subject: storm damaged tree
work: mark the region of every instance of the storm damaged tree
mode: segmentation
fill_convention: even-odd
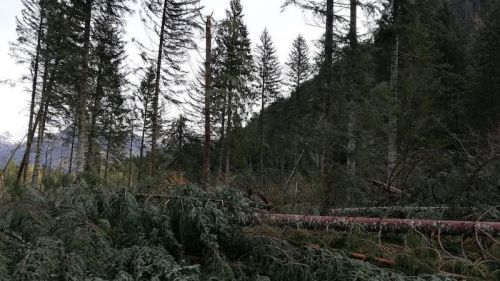
[[[43,1],[39,0],[23,0],[22,2],[24,7],[20,16],[16,18],[16,29],[18,36],[15,43],[12,43],[12,54],[18,63],[25,64],[29,64],[32,76],[31,95],[28,127],[27,134],[26,148],[19,168],[16,180],[17,184],[25,181],[27,176],[27,169],[29,162],[33,140],[36,128],[35,123],[35,110],[37,99],[37,89],[39,81],[39,74],[41,55],[41,50],[46,28],[45,9]]]
[[[158,144],[161,128],[161,114],[159,111],[160,104],[161,84],[165,85],[165,92],[162,96],[169,100],[173,100],[174,87],[182,77],[183,73],[181,69],[181,64],[186,60],[186,51],[190,48],[195,46],[193,40],[194,36],[193,29],[196,25],[195,17],[199,15],[200,8],[199,4],[199,0],[145,0],[143,3],[145,14],[144,22],[149,29],[153,31],[158,41],[156,42],[157,48],[149,58],[156,65],[155,80],[155,89],[153,99],[151,105],[153,113],[151,123],[152,134],[151,135],[151,174],[155,175],[157,170]]]

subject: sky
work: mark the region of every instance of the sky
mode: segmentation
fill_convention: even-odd
[[[11,83],[0,83],[0,134],[7,132],[12,135],[13,140],[21,140],[27,131],[28,117],[28,108],[30,96],[29,89],[29,83],[20,83],[20,78],[28,73],[27,67],[23,65],[17,65],[9,55],[9,43],[16,40],[15,23],[15,17],[20,14],[22,7],[21,0],[2,0],[2,7],[0,11],[0,81],[7,81]],[[279,57],[282,64],[287,60],[290,47],[292,42],[299,33],[304,36],[312,48],[313,40],[317,40],[323,33],[323,29],[315,25],[314,19],[309,15],[292,6],[282,12],[281,5],[284,0],[241,0],[243,7],[245,21],[248,27],[252,44],[254,48],[262,31],[267,28],[272,37],[278,52]],[[129,43],[127,47],[128,56],[128,66],[133,67],[139,66],[140,61],[138,57],[139,53],[132,39],[144,42],[148,40],[138,12],[128,17],[126,29],[126,38]],[[200,0],[204,8],[203,14],[213,14],[215,21],[224,18],[226,10],[229,6],[229,0]],[[193,62],[204,60],[198,53],[193,52],[190,64],[186,66],[188,71],[199,68]],[[140,5],[136,4],[134,8],[138,9]]]

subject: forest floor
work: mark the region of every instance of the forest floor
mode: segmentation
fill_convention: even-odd
[[[461,236],[427,235],[414,231],[404,234],[370,233],[358,226],[346,231],[305,230],[299,227],[275,227],[255,220],[255,213],[266,214],[261,205],[251,201],[235,190],[223,189],[207,193],[195,187],[177,188],[160,197],[146,196],[126,190],[118,190],[100,187],[74,186],[43,193],[29,189],[17,193],[2,201],[0,206],[0,280],[86,280],[90,281],[115,280],[284,280],[288,281],[311,280],[500,280],[500,245],[494,237],[482,236],[471,237]]]

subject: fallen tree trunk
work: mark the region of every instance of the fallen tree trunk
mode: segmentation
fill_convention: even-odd
[[[318,216],[276,214],[269,214],[268,217],[269,222],[274,225],[299,225],[303,227],[316,229],[321,228],[343,230],[348,230],[358,225],[368,231],[376,232],[399,233],[404,233],[413,230],[428,234],[459,235],[473,235],[477,232],[480,234],[484,232],[496,236],[500,236],[500,222],[486,222],[464,221],[429,220],[407,219],[376,218],[356,217]]]
[[[390,206],[388,207],[372,207],[350,208],[337,208],[329,210],[332,216],[358,216],[378,214],[401,213],[406,214],[428,212],[444,212],[452,210],[463,212],[475,211],[471,208],[461,208],[439,207],[408,207]]]

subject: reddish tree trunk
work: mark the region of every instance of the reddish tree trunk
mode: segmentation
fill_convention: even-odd
[[[479,233],[486,232],[494,236],[500,236],[500,222],[455,221],[435,220],[399,219],[392,219],[356,217],[315,216],[301,215],[271,214],[268,217],[272,224],[281,225],[294,225],[299,224],[304,227],[309,228],[327,228],[343,230],[349,229],[356,225],[363,227],[366,231],[398,233],[410,232],[413,229],[423,233],[431,234],[432,233],[438,233],[446,235],[469,235],[474,234],[477,230]]]

